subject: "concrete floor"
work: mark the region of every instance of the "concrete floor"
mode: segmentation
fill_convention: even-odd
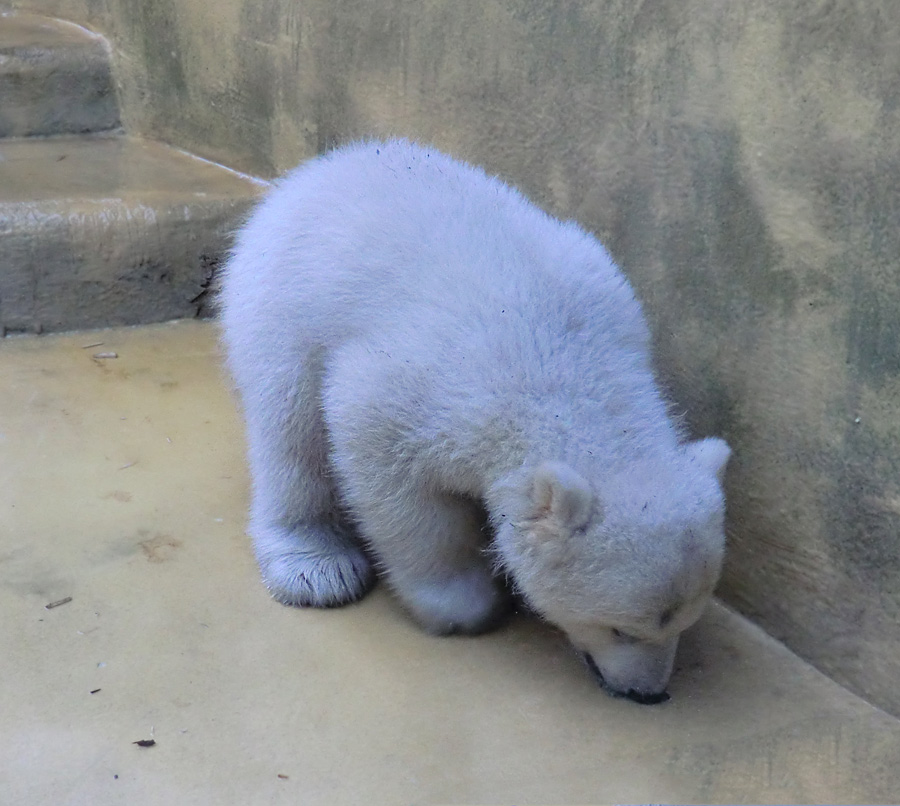
[[[247,491],[240,420],[219,369],[213,324],[191,323],[6,340],[0,343],[0,664],[0,804],[277,804],[731,802],[895,802],[900,795],[900,723],[846,692],[740,618],[718,605],[685,637],[668,704],[647,708],[601,694],[557,633],[523,618],[491,636],[437,639],[418,632],[382,588],[356,606],[327,612],[287,609],[270,600],[260,582],[243,528]]]

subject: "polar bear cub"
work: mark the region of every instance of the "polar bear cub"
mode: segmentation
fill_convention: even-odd
[[[554,220],[505,184],[434,150],[396,140],[353,144],[303,165],[287,175],[260,205],[239,234],[223,280],[222,335],[246,418],[253,493],[249,528],[266,585],[285,604],[332,607],[358,599],[371,587],[375,564],[408,611],[434,633],[476,632],[491,628],[508,607],[507,580],[538,613],[564,630],[605,689],[641,702],[663,701],[680,633],[698,618],[719,577],[724,551],[722,477],[730,449],[718,438],[686,443],[653,378],[647,325],[632,290],[599,242],[576,225]]]

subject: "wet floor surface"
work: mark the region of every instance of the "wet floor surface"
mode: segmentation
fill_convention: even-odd
[[[271,601],[260,583],[243,526],[248,490],[240,421],[218,363],[214,326],[192,322],[0,341],[0,663],[0,804],[276,804],[728,802],[896,802],[900,788],[900,723],[852,696],[723,607],[713,607],[683,641],[669,703],[651,708],[609,698],[600,691],[558,634],[522,617],[490,636],[444,639],[422,635],[381,587],[358,605],[331,611],[290,610]]]

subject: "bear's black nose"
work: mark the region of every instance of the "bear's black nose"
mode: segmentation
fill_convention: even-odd
[[[654,693],[645,693],[630,688],[624,696],[629,699],[639,704],[648,705],[659,704],[670,700],[670,695],[665,691]]]
[[[592,656],[587,652],[582,652],[583,659],[602,689],[614,697],[626,698],[642,705],[651,705],[663,703],[670,699],[670,695],[665,691],[651,693],[630,689],[626,692],[614,689],[607,682]]]

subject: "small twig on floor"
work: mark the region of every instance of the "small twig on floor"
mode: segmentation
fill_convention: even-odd
[[[101,341],[102,342],[96,342],[85,345],[82,346],[82,349],[88,349],[96,347],[101,346],[105,343]]]
[[[49,603],[45,605],[45,609],[50,610],[55,608],[69,603],[73,601],[73,597],[69,596],[62,599]]]
[[[150,727],[150,739],[139,740],[131,743],[140,747],[145,748],[155,746],[156,742],[154,737],[155,731],[154,725]]]
[[[137,464],[137,460],[132,462],[128,463],[118,468],[120,470],[121,470],[127,469]]]

